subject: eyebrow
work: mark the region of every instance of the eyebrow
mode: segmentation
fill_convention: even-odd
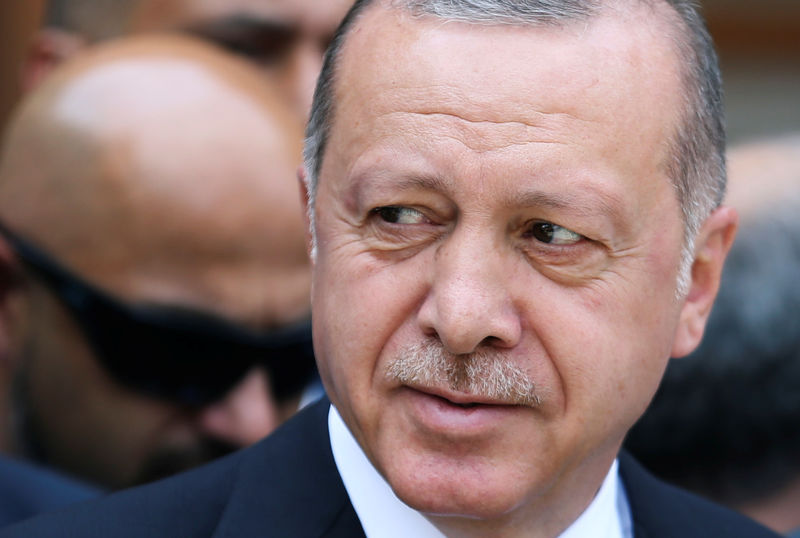
[[[514,196],[514,205],[525,207],[544,207],[561,210],[566,209],[583,213],[591,213],[584,210],[589,200],[598,201],[602,212],[617,212],[622,209],[623,203],[619,197],[589,185],[583,185],[581,189],[587,193],[575,194],[561,191],[553,192],[542,190],[533,190]],[[404,190],[419,189],[446,192],[451,188],[443,177],[432,174],[411,174],[398,177],[392,176],[391,185],[393,189]],[[357,180],[357,190],[361,192],[364,187],[374,186],[381,188],[381,181],[373,182],[368,181],[363,176]]]
[[[576,194],[565,192],[548,192],[538,190],[524,193],[515,200],[516,204],[527,207],[544,207],[559,210],[568,210],[574,213],[585,215],[597,214],[598,210],[590,209],[588,202],[599,202],[599,213],[618,214],[622,211],[624,205],[621,199],[614,195],[585,184],[582,188],[586,193]]]
[[[403,176],[393,182],[393,184],[403,190],[410,189],[417,189],[441,191],[447,191],[447,183],[441,176],[426,174],[414,174],[412,175]]]
[[[385,191],[389,189],[393,191],[426,190],[444,192],[448,191],[447,182],[441,177],[436,175],[421,173],[412,173],[397,175],[387,171],[379,171],[368,169],[354,176],[348,189],[349,194],[346,201],[347,205],[353,207],[353,203],[359,203],[365,193]]]
[[[526,190],[521,188],[508,197],[505,202],[507,207],[524,208],[542,208],[560,211],[581,217],[597,217],[606,215],[619,225],[624,222],[626,203],[618,194],[605,190],[589,182],[584,182],[577,192],[575,188],[555,190],[553,187],[543,188],[532,186]],[[368,166],[352,178],[354,182],[346,203],[350,207],[357,207],[353,203],[361,203],[364,193],[388,190],[397,191],[423,190],[444,193],[452,192],[453,186],[445,177],[438,174],[420,170],[397,173],[389,170],[372,168]]]

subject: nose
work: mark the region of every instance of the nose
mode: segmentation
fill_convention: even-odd
[[[269,388],[267,374],[262,368],[253,368],[223,399],[202,409],[197,418],[200,429],[209,436],[239,446],[247,446],[259,440],[277,427],[279,422],[276,404]]]
[[[423,332],[439,339],[448,351],[455,354],[468,354],[483,345],[507,348],[515,346],[521,338],[521,321],[514,305],[509,272],[513,260],[509,260],[500,247],[492,242],[490,238],[483,239],[466,231],[456,232],[441,243],[435,257],[432,284],[419,310],[418,321]]]

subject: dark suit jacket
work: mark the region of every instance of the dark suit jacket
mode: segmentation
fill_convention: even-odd
[[[100,490],[67,478],[61,475],[28,463],[0,457],[0,526],[5,526],[33,516],[37,514],[100,495]]]
[[[332,456],[327,429],[328,400],[324,399],[301,413],[259,444],[201,468],[157,483],[126,491],[58,513],[48,514],[0,532],[0,537],[168,537],[303,537],[349,538],[363,536],[362,529],[339,476]],[[771,537],[776,536],[739,515],[659,482],[627,456],[622,456],[620,466],[622,479],[629,497],[637,538]]]

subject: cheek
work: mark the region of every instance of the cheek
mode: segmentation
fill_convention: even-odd
[[[327,243],[319,250],[314,272],[314,281],[312,298],[315,347],[321,375],[329,396],[343,415],[347,415],[349,407],[358,407],[355,412],[365,412],[366,408],[377,408],[376,403],[381,397],[381,358],[387,354],[386,347],[404,327],[408,327],[424,293],[421,260],[411,259],[398,263],[382,263],[369,253],[356,251],[356,245],[334,245]],[[354,402],[357,397],[360,403]]]
[[[42,421],[55,430],[75,428],[77,432],[82,429],[88,416],[89,422],[100,410],[91,405],[96,394],[107,382],[78,329],[71,323],[65,312],[49,308],[40,310],[41,316],[35,325],[25,348],[25,367],[29,368],[30,392],[31,400],[42,417]]]
[[[671,313],[674,308],[671,296],[662,294],[647,298],[624,288],[582,289],[565,289],[552,286],[538,298],[538,304],[531,306],[533,314],[532,324],[556,371],[564,403],[564,413],[578,418],[586,436],[616,431],[620,438],[644,410],[656,389],[670,352],[675,323]]]

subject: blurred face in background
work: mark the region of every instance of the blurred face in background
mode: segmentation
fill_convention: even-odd
[[[34,88],[56,67],[92,43],[129,34],[182,31],[207,40],[257,65],[282,95],[303,122],[307,117],[316,79],[321,67],[323,54],[339,23],[353,0],[113,0],[117,5],[86,0],[54,0],[51,9],[59,14],[50,17],[63,20],[49,21],[33,37],[23,69],[22,86],[27,90]]]
[[[0,219],[11,232],[0,235],[4,274],[14,275],[18,284],[4,288],[0,355],[15,368],[14,394],[19,452],[83,478],[114,488],[140,483],[188,468],[260,439],[296,410],[302,385],[291,394],[277,395],[285,378],[254,362],[249,338],[236,336],[243,331],[264,336],[308,319],[310,276],[295,172],[300,159],[301,124],[279,94],[250,65],[203,43],[182,44],[183,38],[141,38],[132,45],[113,44],[85,60],[91,67],[54,74],[29,100],[12,129],[0,170]],[[90,324],[80,317],[97,298],[74,300],[76,287],[60,289],[20,242],[28,244],[92,288],[122,307],[94,309]],[[153,336],[119,311],[147,309],[146,321],[169,327]],[[161,385],[168,376],[184,387],[163,390]],[[101,346],[92,337],[92,327],[102,336],[115,335]],[[210,368],[206,377],[196,381],[201,360]],[[211,334],[223,335],[221,346],[203,339]],[[176,340],[183,353],[164,352]],[[152,372],[142,375],[142,366],[152,361]],[[174,328],[187,325],[194,329],[185,334]],[[231,367],[244,361],[245,367],[231,374]],[[209,386],[217,392],[198,400]],[[283,362],[301,360],[287,352]]]
[[[231,52],[240,55],[257,64],[280,89],[302,119],[306,118],[324,53],[336,28],[353,1],[351,0],[143,0],[134,12],[130,27],[132,32],[174,29],[185,30],[211,41]]]

